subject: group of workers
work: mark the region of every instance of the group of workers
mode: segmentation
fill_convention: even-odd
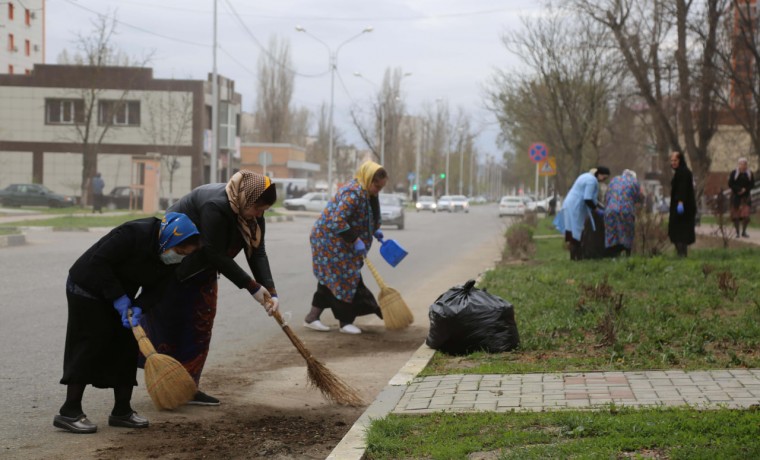
[[[53,422],[56,427],[75,433],[95,433],[98,427],[84,413],[82,401],[86,386],[113,388],[115,402],[107,423],[114,427],[147,428],[150,422],[135,411],[130,403],[138,369],[144,362],[131,329],[136,324],[142,325],[156,349],[175,358],[184,366],[198,386],[208,353],[217,306],[218,274],[222,274],[239,288],[244,289],[271,315],[278,309],[278,296],[265,246],[266,223],[263,214],[277,201],[276,189],[268,177],[243,169],[233,175],[229,182],[208,184],[197,187],[169,208],[162,219],[152,217],[127,222],[113,229],[85,252],[71,267],[66,284],[68,319],[61,384],[66,385],[66,398]],[[380,164],[369,161],[360,165],[355,178],[339,189],[311,230],[312,268],[318,282],[305,326],[318,331],[330,330],[320,320],[321,311],[329,308],[340,322],[340,332],[354,335],[363,332],[352,323],[358,315],[381,314],[377,301],[363,283],[360,271],[374,237],[382,240],[378,195],[387,182],[388,174]],[[199,390],[188,404],[219,405],[218,399]],[[242,250],[253,277],[233,260]]]

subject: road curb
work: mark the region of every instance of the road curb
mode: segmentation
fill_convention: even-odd
[[[26,238],[24,234],[10,234],[8,235],[0,235],[0,247],[8,247],[26,245]]]
[[[436,351],[423,343],[410,358],[407,362],[387,384],[371,404],[352,426],[343,438],[328,456],[327,460],[362,460],[366,449],[366,431],[373,420],[385,417],[394,409],[403,396],[408,385],[428,363]]]

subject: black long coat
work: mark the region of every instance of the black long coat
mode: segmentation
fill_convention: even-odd
[[[247,286],[251,278],[233,259],[244,247],[244,241],[238,226],[238,220],[229,203],[223,182],[199,186],[170,207],[168,211],[184,213],[195,223],[199,230],[202,243],[202,250],[186,258],[181,267],[179,277],[183,279],[204,269],[213,269],[218,271],[241,289]],[[261,240],[259,246],[253,250],[251,256],[246,258],[255,280],[271,291],[275,287],[266,251],[264,235],[266,231],[265,218],[256,218],[261,231]]]
[[[120,315],[113,306],[113,301],[126,294],[133,300],[134,304],[148,310],[156,303],[164,287],[173,276],[175,267],[161,262],[158,253],[158,235],[161,221],[156,218],[146,218],[125,223],[115,228],[82,254],[70,269],[67,284],[68,318],[64,357],[62,384],[79,383],[104,388],[126,385],[136,385],[136,376],[138,348],[132,331],[122,326]],[[141,287],[145,293],[134,299]]]
[[[692,173],[684,163],[681,163],[674,173],[671,183],[671,196],[669,212],[668,234],[672,243],[679,243],[692,244],[696,241],[695,230],[695,225],[697,208],[694,187],[693,177]],[[684,213],[680,215],[677,212],[677,206],[678,202],[683,202],[684,209]]]

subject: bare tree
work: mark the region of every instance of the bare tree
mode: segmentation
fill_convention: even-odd
[[[757,109],[760,105],[760,45],[759,39],[756,7],[753,3],[742,0],[731,0],[730,7],[732,12],[731,19],[724,22],[724,27],[720,30],[718,52],[718,69],[721,80],[729,84],[717,93],[721,104],[730,116],[730,120],[740,125],[750,138],[750,153],[760,158],[760,114]]]
[[[716,68],[718,32],[722,18],[726,11],[727,0],[708,0],[698,3],[687,0],[652,0],[645,2],[634,0],[574,0],[575,6],[613,33],[617,46],[636,85],[640,96],[650,109],[657,136],[663,140],[660,154],[664,157],[670,151],[679,151],[687,154],[691,162],[700,196],[710,167],[709,144],[716,131],[716,97],[719,87]],[[677,80],[677,119],[670,116],[670,98],[662,98],[663,71],[672,67],[675,71]]]
[[[501,70],[496,72],[487,90],[487,106],[495,113],[503,132],[501,141],[511,143],[522,155],[517,155],[516,159],[521,171],[535,174],[535,165],[530,164],[527,152],[533,142],[544,142],[558,161],[558,182],[561,189],[566,189],[580,172],[597,163],[610,114],[610,101],[614,99],[613,92],[621,77],[620,67],[615,55],[610,52],[608,35],[603,28],[581,16],[568,16],[557,10],[550,10],[548,14],[540,18],[523,20],[523,30],[506,34],[502,37],[505,47],[517,55],[530,71],[525,76]]]
[[[289,141],[292,118],[290,106],[294,89],[294,74],[290,54],[289,42],[273,36],[269,39],[268,51],[259,55],[258,66],[258,76],[256,122],[259,140],[263,142],[281,143]]]
[[[161,92],[146,97],[147,112],[149,116],[149,122],[142,125],[143,134],[153,145],[162,146],[163,152],[161,156],[162,170],[167,172],[169,177],[169,189],[168,193],[169,203],[173,202],[173,176],[180,166],[177,155],[180,148],[183,144],[192,143],[186,139],[191,136],[193,117],[193,95],[187,92],[177,93]]]
[[[132,59],[112,45],[116,29],[117,20],[115,16],[99,16],[92,21],[93,31],[88,34],[79,34],[76,45],[77,53],[70,58],[67,52],[58,57],[71,59],[75,65],[85,66],[89,68],[91,77],[89,81],[83,82],[75,97],[82,102],[75,110],[77,114],[72,130],[72,140],[81,146],[83,157],[83,164],[81,182],[81,190],[82,204],[88,204],[90,178],[97,172],[97,157],[98,151],[107,134],[114,125],[115,118],[122,116],[128,107],[127,99],[131,91],[132,81],[127,81],[124,87],[117,90],[106,88],[108,68],[115,65],[141,67],[145,66],[150,60],[150,56],[140,59]],[[102,100],[108,90],[108,100]]]

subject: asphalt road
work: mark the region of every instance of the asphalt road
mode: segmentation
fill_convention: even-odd
[[[97,436],[79,436],[63,434],[52,426],[52,419],[65,398],[65,387],[59,384],[66,324],[65,282],[67,270],[80,254],[105,233],[107,229],[93,229],[88,232],[56,232],[48,230],[31,230],[27,232],[28,245],[0,249],[0,452],[0,458],[43,458],[54,448],[69,451],[98,442]],[[469,214],[424,213],[407,212],[406,228],[400,232],[394,228],[384,229],[387,238],[394,238],[411,254],[395,269],[381,260],[376,243],[369,254],[388,284],[416,301],[431,302],[446,288],[476,277],[497,259],[508,220],[499,218],[496,204],[474,206]],[[311,271],[308,234],[315,217],[299,215],[293,221],[272,223],[268,226],[267,247],[281,302],[281,311],[292,314],[293,324],[299,326],[310,305],[316,282]],[[206,368],[210,373],[247,349],[263,345],[276,334],[282,334],[278,326],[249,295],[222,277],[220,281],[219,306],[211,349]],[[85,411],[101,424],[111,409],[112,392],[87,388],[84,403]],[[142,412],[152,404],[141,385],[135,391],[133,406]],[[368,270],[364,275],[365,281],[374,292],[379,292]],[[426,318],[417,315],[417,322],[425,322]]]

